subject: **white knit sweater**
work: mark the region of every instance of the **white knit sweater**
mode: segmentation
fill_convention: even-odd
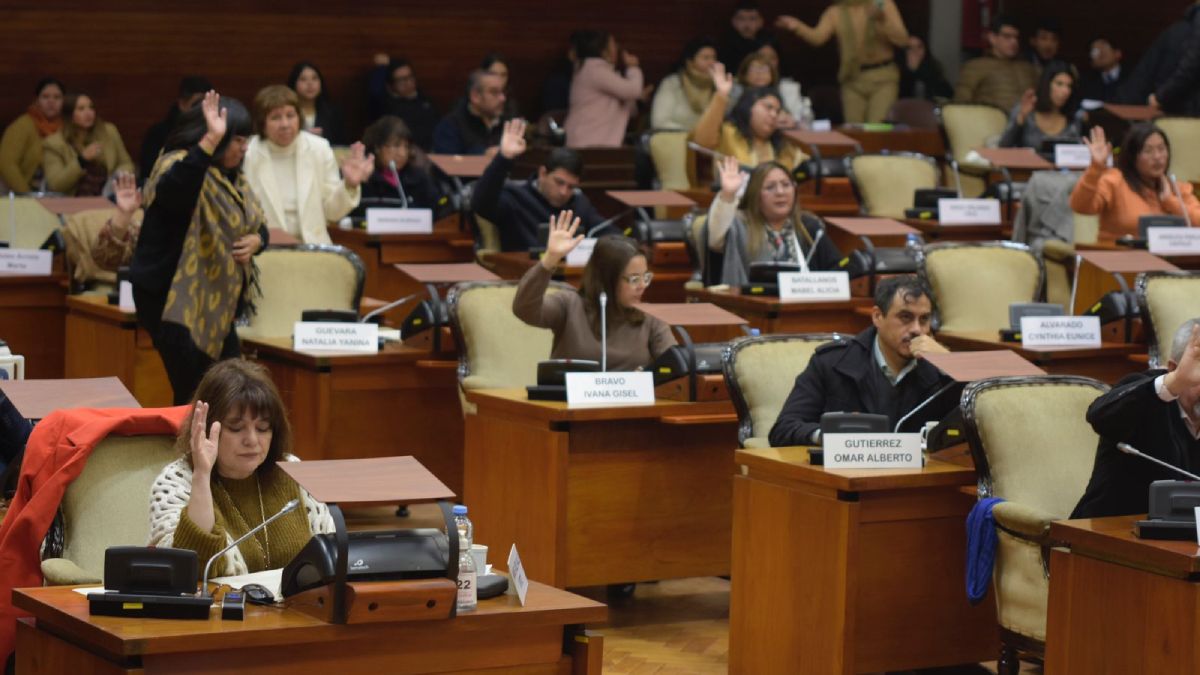
[[[175,532],[179,525],[181,514],[190,501],[193,472],[185,457],[181,458],[165,466],[153,483],[150,496],[150,530],[148,546],[172,547]],[[315,499],[304,489],[300,489],[311,532],[315,534],[334,532],[334,524],[327,507]],[[225,553],[226,569],[232,570],[232,575],[248,574],[248,568],[238,546]],[[300,461],[296,456],[285,454],[284,461]],[[226,545],[231,544],[235,538],[226,532]]]

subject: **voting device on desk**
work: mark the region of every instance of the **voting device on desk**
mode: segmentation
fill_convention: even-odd
[[[829,434],[872,434],[885,433],[889,431],[888,419],[886,415],[854,412],[829,412],[822,414],[820,421],[822,439]],[[810,464],[817,465],[824,465],[824,453],[823,448],[811,447],[809,451]]]
[[[1183,476],[1189,480],[1160,480],[1152,482],[1149,488],[1149,511],[1147,519],[1136,521],[1135,532],[1138,538],[1164,540],[1191,540],[1197,538],[1196,519],[1196,508],[1200,506],[1200,477],[1157,458],[1146,454],[1126,443],[1117,443],[1117,449],[1122,452],[1156,464]]]
[[[783,273],[792,273],[805,271],[803,266],[799,263],[791,262],[754,262],[749,265],[748,275],[749,283],[741,287],[741,294],[748,295],[778,297],[779,291],[778,274]]]
[[[1054,303],[1031,302],[1027,303],[1018,302],[1009,304],[1009,311],[1010,327],[1006,329],[1000,329],[1000,340],[1007,342],[1021,342],[1021,318],[1028,316],[1032,317],[1045,316],[1064,316],[1064,309],[1062,305]]]
[[[939,220],[938,204],[940,199],[953,199],[961,196],[957,190],[950,188],[940,187],[936,188],[922,188],[914,191],[914,207],[905,210],[905,218],[927,220]]]

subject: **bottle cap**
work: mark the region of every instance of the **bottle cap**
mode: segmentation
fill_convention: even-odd
[[[466,515],[468,512],[468,508],[464,505],[454,505],[452,511],[454,515]]]

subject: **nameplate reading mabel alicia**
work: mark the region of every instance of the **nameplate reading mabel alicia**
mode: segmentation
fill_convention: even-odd
[[[568,408],[622,405],[652,405],[655,401],[653,377],[650,372],[594,372],[590,373],[566,373],[567,398]]]
[[[922,456],[920,446],[920,433],[848,434],[830,433],[822,435],[822,441],[824,452],[824,465],[826,469],[871,469],[920,468],[922,464]]]
[[[359,353],[378,353],[378,325],[373,323],[307,322],[295,322],[294,327],[294,342],[293,347],[296,351],[311,352]]]

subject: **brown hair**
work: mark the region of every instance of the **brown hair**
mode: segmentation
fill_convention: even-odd
[[[223,422],[232,417],[239,417],[245,413],[268,420],[272,431],[272,440],[267,456],[256,471],[270,470],[291,448],[291,429],[281,397],[266,368],[260,364],[239,359],[231,359],[215,363],[205,374],[198,385],[191,403],[192,409],[182,425],[176,440],[176,449],[191,463],[190,443],[192,420],[197,399],[210,405],[207,422],[210,426],[215,421]]]
[[[69,145],[80,151],[86,146],[93,142],[101,140],[104,136],[105,123],[97,113],[94,118],[93,126],[89,129],[84,129],[75,125],[73,121],[74,110],[82,97],[90,100],[95,109],[95,99],[86,93],[80,92],[72,92],[64,97],[61,116],[62,122],[62,135]]]
[[[619,306],[617,289],[621,276],[631,259],[645,255],[634,240],[621,235],[611,235],[599,238],[583,272],[579,292],[593,332],[598,337],[600,333],[599,304],[599,293],[604,290],[608,298],[606,315],[608,324],[612,326],[623,321],[638,326],[644,319],[643,313],[635,308]]]
[[[266,120],[270,113],[279,107],[290,106],[294,108],[298,117],[302,118],[298,96],[290,87],[283,85],[269,85],[259,90],[255,96],[253,103],[253,113],[256,132],[260,135],[264,134]]]
[[[763,55],[756,51],[747,55],[741,62],[737,70],[736,81],[746,87],[750,86],[746,81],[746,75],[752,64],[759,63],[766,65],[770,72],[771,78],[769,86],[777,86],[779,82],[779,74],[775,66]]]
[[[774,169],[781,170],[795,188],[793,209],[790,218],[798,237],[803,238],[810,246],[815,242],[801,220],[805,213],[800,202],[798,188],[790,171],[782,164],[776,161],[768,161],[760,164],[752,171],[742,198],[740,207],[747,226],[747,246],[752,259],[757,257],[765,239],[768,225],[762,211],[761,195],[767,175]],[[802,255],[799,250],[796,255]]]

